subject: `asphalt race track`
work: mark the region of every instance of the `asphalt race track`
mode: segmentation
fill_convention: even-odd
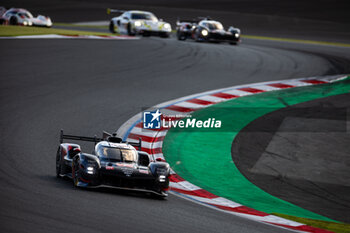
[[[142,109],[168,100],[203,91],[235,85],[256,82],[334,74],[350,73],[350,48],[252,40],[247,39],[239,46],[224,44],[181,42],[174,39],[142,38],[134,41],[72,40],[1,40],[0,47],[1,54],[0,71],[1,150],[0,177],[0,226],[2,232],[183,232],[289,232],[282,229],[240,218],[208,208],[172,195],[166,200],[158,200],[139,193],[104,190],[94,190],[90,191],[74,189],[72,183],[55,177],[55,155],[59,141],[59,129],[63,129],[68,133],[90,136],[102,134],[102,130],[115,131],[120,125]],[[86,151],[92,150],[92,145],[82,144]]]
[[[109,232],[117,229],[124,232],[165,230],[171,232],[226,232],[235,230],[241,232],[276,232],[280,229],[242,219],[195,204],[172,195],[165,201],[155,200],[140,194],[129,195],[122,192],[75,190],[69,181],[56,179],[54,158],[58,143],[59,129],[64,128],[66,132],[84,135],[97,135],[103,130],[114,131],[125,121],[144,107],[150,106],[167,100],[202,91],[238,84],[270,80],[312,76],[349,71],[347,67],[341,67],[344,61],[338,58],[343,54],[350,54],[342,48],[322,46],[323,55],[319,56],[306,52],[299,52],[305,47],[306,51],[318,50],[317,46],[305,46],[297,45],[297,51],[277,49],[255,45],[253,40],[239,46],[185,42],[179,42],[174,39],[144,38],[139,41],[49,40],[8,40],[0,42],[3,55],[0,67],[1,71],[1,185],[0,189],[1,225],[5,232],[24,232],[30,229],[40,232],[84,231],[89,232]],[[86,151],[93,149],[87,145]]]

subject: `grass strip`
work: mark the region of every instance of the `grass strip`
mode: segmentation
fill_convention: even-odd
[[[0,28],[0,36],[3,37],[19,36],[32,35],[44,35],[49,34],[70,35],[86,35],[105,36],[115,36],[115,34],[109,33],[95,32],[78,30],[58,29],[53,28],[33,27],[19,26],[1,25]]]
[[[109,28],[106,24],[105,26],[101,25],[86,25],[80,24],[64,23],[56,23],[55,21],[54,26],[65,26],[70,27],[83,28],[100,29],[104,29],[108,30]]]
[[[308,40],[297,39],[287,38],[269,37],[264,36],[248,35],[243,35],[240,37],[249,39],[268,40],[274,41],[291,42],[295,43],[312,44],[320,45],[335,46],[346,47],[350,47],[350,44],[335,42],[318,41]]]

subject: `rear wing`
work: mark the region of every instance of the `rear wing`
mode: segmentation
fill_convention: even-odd
[[[121,10],[115,9],[107,8],[107,14],[110,15],[112,13],[116,13],[121,14],[125,12],[125,10]]]
[[[177,26],[183,23],[198,24],[200,20],[196,19],[177,19],[176,24]]]
[[[204,20],[212,20],[212,18],[208,16],[206,17],[199,17],[191,19],[180,19],[178,18],[176,22],[176,25],[178,25],[182,23],[186,23],[197,24],[201,21]]]
[[[73,140],[90,142],[94,142],[95,144],[95,146],[98,142],[105,141],[115,143],[126,143],[135,147],[137,147],[138,150],[141,150],[142,143],[142,139],[140,137],[138,142],[131,142],[123,141],[122,138],[118,137],[117,136],[115,133],[111,134],[104,131],[103,132],[103,136],[102,138],[98,138],[96,135],[93,137],[80,136],[64,134],[64,132],[61,128],[60,135],[60,143],[62,144],[64,140],[64,139]]]

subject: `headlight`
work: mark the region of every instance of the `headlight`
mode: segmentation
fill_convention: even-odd
[[[29,21],[28,24],[30,27],[32,24],[32,22]]]
[[[134,25],[137,27],[139,27],[143,24],[139,21],[135,21]]]
[[[90,174],[94,174],[94,167],[87,167],[87,173]]]
[[[171,29],[171,25],[169,23],[165,23],[167,24],[164,24],[164,28],[167,29]]]
[[[201,33],[203,36],[207,36],[208,35],[208,31],[206,30],[202,30]]]
[[[27,21],[25,21],[24,20],[23,25],[27,25]]]
[[[166,180],[166,176],[164,175],[160,175],[159,178],[159,182],[165,182]]]
[[[235,37],[238,38],[239,37],[239,33],[235,33]]]

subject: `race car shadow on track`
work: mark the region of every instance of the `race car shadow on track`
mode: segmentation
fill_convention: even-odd
[[[54,182],[56,187],[58,187],[75,191],[82,191],[87,192],[87,191],[99,193],[110,194],[121,196],[126,196],[134,198],[140,198],[158,200],[168,200],[166,199],[170,197],[165,198],[156,194],[150,192],[133,190],[127,190],[111,187],[86,188],[84,188],[74,187],[73,183],[71,179],[67,178],[58,179],[54,176],[46,177],[48,176],[40,176],[40,178],[46,181],[52,181]],[[66,182],[69,181],[71,182]]]

